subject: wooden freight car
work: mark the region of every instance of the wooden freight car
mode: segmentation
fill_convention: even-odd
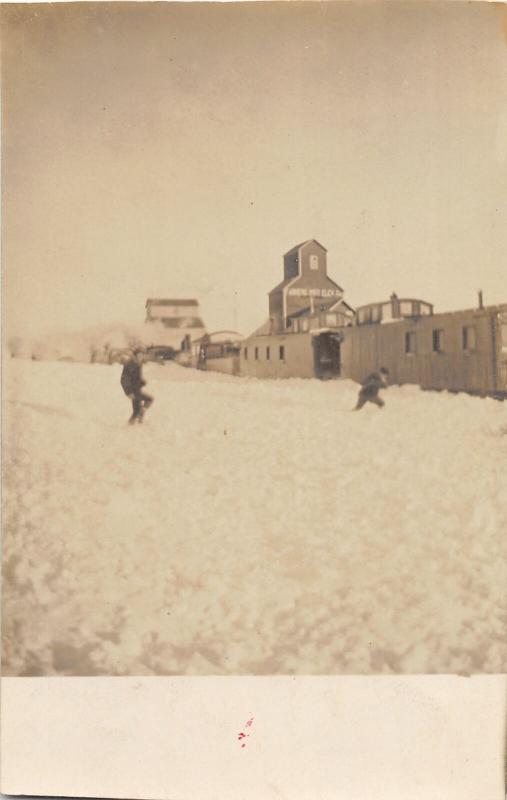
[[[342,376],[361,382],[366,375],[384,366],[389,369],[391,384],[416,384],[424,389],[445,390],[507,398],[507,304],[492,306],[466,310],[434,314],[432,305],[423,301],[411,299],[400,299],[394,294],[386,303],[374,303],[358,308],[355,323],[352,327],[345,330],[341,350]]]
[[[241,334],[235,331],[217,331],[199,338],[192,341],[188,335],[182,343],[181,349],[176,359],[182,365],[199,369],[220,372],[232,375],[239,375],[239,366],[241,342],[243,338]]]

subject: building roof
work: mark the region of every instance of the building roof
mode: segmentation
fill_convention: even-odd
[[[299,275],[289,278],[285,279],[271,290],[270,289],[269,295],[276,292],[282,291],[288,284],[293,282],[295,279],[300,277]]]
[[[168,299],[148,298],[146,302],[146,307],[151,305],[182,306],[198,306],[198,301],[195,299]]]
[[[355,314],[355,311],[344,301],[340,299],[339,301],[335,303],[331,306],[327,306],[321,310],[317,306],[312,309],[312,307],[308,306],[293,313],[288,315],[288,319],[296,319],[301,317],[310,316],[316,316],[322,313],[326,313],[328,312],[335,311],[340,304],[342,304],[353,313]]]
[[[447,311],[442,311],[437,314],[441,316],[445,314],[448,315],[452,314],[456,315],[472,313],[479,314],[482,312],[493,313],[499,312],[503,313],[507,313],[507,303],[500,303],[495,305],[483,305],[482,307],[476,306],[470,308]]]
[[[209,335],[206,333],[197,338],[193,339],[190,340],[190,344],[193,345],[204,343],[209,343],[210,339],[209,340]]]
[[[344,292],[344,289],[331,278],[326,273],[326,278],[332,283],[342,292]]]
[[[221,330],[219,331],[215,331],[208,334],[210,342],[215,343],[228,343],[241,340],[244,338],[242,334],[236,331],[226,330]]]
[[[268,318],[264,323],[251,334],[250,333],[249,338],[255,336],[265,335],[269,335],[272,331],[272,321]]]
[[[289,255],[298,250],[303,246],[312,242],[314,242],[326,252],[327,252],[327,249],[316,240],[314,239],[311,239],[304,241],[294,246],[288,251],[284,254],[284,256]]]
[[[336,303],[331,306],[329,310],[336,310],[339,305],[341,305],[345,306],[348,310],[354,314],[356,313],[354,308],[353,308],[342,298],[340,298]]]
[[[424,300],[420,298],[399,297],[393,293],[390,298],[380,301],[371,302],[357,307],[356,310],[368,308],[374,306],[391,304],[393,300],[400,303],[405,302],[411,302],[420,303],[427,306],[433,306],[433,304],[428,301]]]

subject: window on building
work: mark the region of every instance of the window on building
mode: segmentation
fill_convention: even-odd
[[[390,302],[382,304],[382,310],[381,317],[383,321],[392,321],[393,318],[392,313],[392,306]]]
[[[283,345],[280,345],[279,348],[279,358],[280,360],[284,360],[285,358],[285,349]]]
[[[337,324],[337,315],[334,313],[330,313],[326,315],[326,325],[329,326],[336,326]]]
[[[371,321],[374,322],[379,322],[381,318],[381,306],[375,306],[371,308]]]
[[[464,326],[462,329],[462,347],[464,351],[472,351],[476,350],[476,331],[475,327],[471,326]]]
[[[291,327],[294,332],[299,332],[299,323],[297,320],[293,320],[291,324]]]
[[[270,360],[270,346],[266,347],[266,359],[269,360]]]
[[[501,345],[502,354],[503,353],[507,352],[507,317],[504,322],[501,316],[500,321]]]
[[[444,331],[441,329],[434,329],[432,333],[432,346],[433,352],[438,353],[442,353],[444,348]]]
[[[412,315],[413,311],[412,302],[410,301],[401,301],[399,305],[400,309],[400,314],[408,316]]]
[[[300,322],[301,331],[303,332],[307,332],[309,329],[309,320],[307,319],[302,319]]]
[[[248,359],[248,349],[246,346],[244,349],[244,358],[247,359]]]
[[[313,270],[318,270],[319,265],[318,260],[318,256],[316,255],[310,255],[310,269]]]
[[[405,354],[414,354],[416,351],[416,334],[413,330],[405,333]]]
[[[260,348],[256,347],[255,348],[254,354],[255,360],[258,360],[259,358],[259,349]]]
[[[420,303],[420,311],[421,315],[430,315],[431,313],[431,307],[429,304],[425,303]]]

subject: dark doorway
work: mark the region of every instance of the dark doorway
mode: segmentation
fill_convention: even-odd
[[[321,379],[330,379],[340,375],[341,363],[340,351],[341,337],[340,333],[330,332],[324,332],[313,338],[314,352],[315,376]]]

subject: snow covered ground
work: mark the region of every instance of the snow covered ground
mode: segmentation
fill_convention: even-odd
[[[155,403],[142,427],[128,427],[129,405],[119,386],[120,366],[6,360],[4,367],[4,674],[228,674],[503,671],[507,669],[507,404],[460,395],[425,393],[414,387],[389,388],[384,411],[370,405],[353,414],[357,388],[352,382],[285,381],[262,382],[151,364],[144,368]]]

